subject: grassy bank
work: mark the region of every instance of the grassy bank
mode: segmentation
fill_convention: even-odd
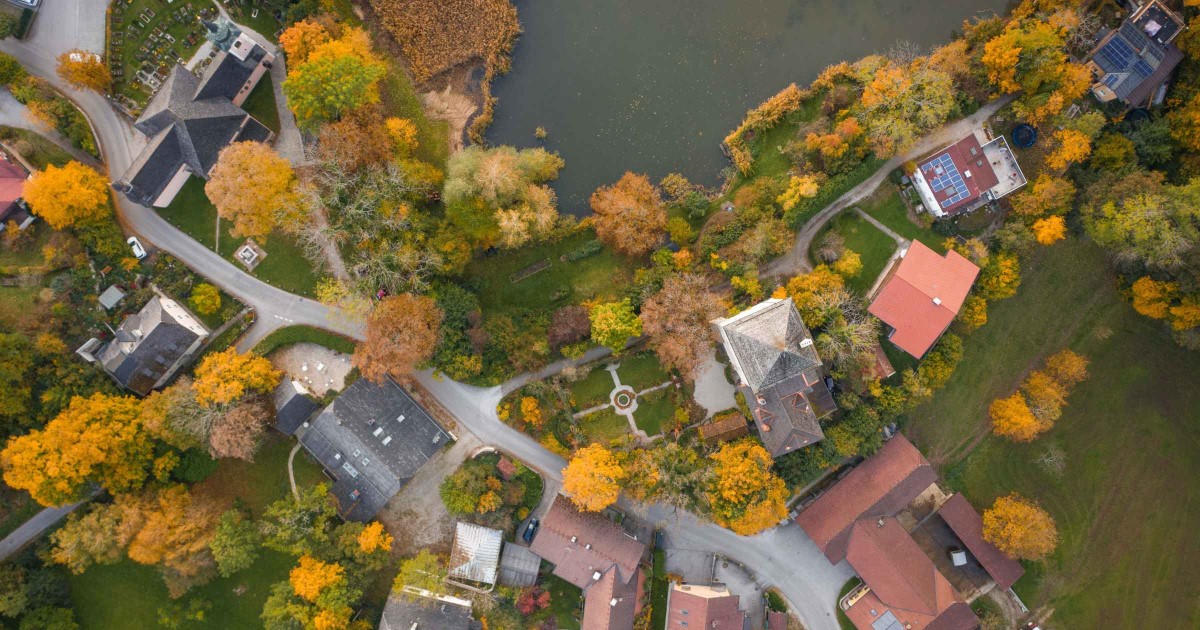
[[[278,349],[299,343],[313,343],[346,354],[353,354],[355,341],[337,334],[308,326],[294,325],[278,329],[271,333],[256,344],[254,350],[257,354],[266,356]]]
[[[1195,628],[1200,621],[1195,585],[1200,583],[1200,547],[1191,543],[1191,526],[1200,512],[1200,389],[1200,356],[1178,348],[1159,324],[1135,314],[1114,289],[1101,252],[1091,243],[1073,240],[1043,250],[1024,265],[1024,280],[1016,298],[994,304],[987,325],[966,340],[964,358],[946,388],[914,414],[908,433],[942,467],[949,484],[964,491],[977,507],[987,507],[997,497],[1015,490],[1040,502],[1056,518],[1062,540],[1057,553],[1018,582],[1016,589],[1032,608],[1046,603],[1055,608],[1054,625],[1066,628],[1109,627]],[[1055,428],[1031,444],[1021,445],[989,436],[986,409],[992,399],[1011,393],[1029,370],[1039,366],[1046,356],[1066,346],[1091,358],[1091,377],[1076,389]],[[1067,465],[1060,475],[1037,462],[1051,447],[1062,451]]]

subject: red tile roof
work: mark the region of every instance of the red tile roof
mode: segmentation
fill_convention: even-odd
[[[742,630],[747,616],[739,609],[739,596],[730,595],[726,589],[723,595],[711,587],[674,584],[670,594],[666,630],[684,630],[693,629],[716,630]]]
[[[23,194],[24,187],[28,174],[19,166],[0,158],[0,213],[6,212]]]
[[[856,520],[865,517],[894,516],[936,480],[936,473],[921,453],[901,434],[897,434],[876,453],[868,458],[801,512],[796,520],[827,558],[835,564],[845,558],[850,529]]]
[[[512,479],[517,473],[517,467],[511,460],[504,456],[501,456],[497,464],[497,470],[502,479],[507,481]]]
[[[555,565],[554,574],[580,588],[587,588],[597,580],[593,577],[597,573],[605,574],[615,566],[619,569],[618,577],[623,584],[628,583],[636,572],[645,548],[644,544],[629,536],[619,525],[596,513],[581,513],[566,497],[558,495],[542,521],[541,527],[530,548],[533,553]]]
[[[767,624],[768,630],[787,630],[787,613],[776,611],[767,611]]]
[[[982,147],[974,133],[930,156],[920,164],[919,168],[927,183],[942,175],[935,170],[944,155],[948,157],[956,168],[966,190],[966,195],[949,205],[940,207],[941,212],[952,214],[974,202],[986,191],[997,185],[999,180],[990,162],[983,154]],[[930,190],[939,205],[952,197],[957,188],[949,187],[936,191]]]
[[[894,329],[890,341],[916,358],[922,357],[955,318],[979,272],[979,267],[954,251],[948,252],[945,257],[940,256],[918,241],[913,241],[905,255],[892,272],[867,310]]]
[[[640,595],[639,588],[641,579],[634,579],[624,583],[619,578],[617,569],[613,568],[606,572],[601,579],[586,590],[583,615],[581,623],[581,630],[633,630],[635,618],[640,607],[639,603]],[[636,575],[640,578],[640,569]]]
[[[980,564],[1002,589],[1008,589],[1023,575],[1024,570],[1020,563],[1008,557],[991,543],[982,538],[982,518],[962,494],[955,494],[942,505],[939,511],[940,516],[954,532]]]
[[[969,617],[962,614],[961,598],[946,578],[942,575],[912,538],[894,518],[887,517],[880,519],[861,519],[852,527],[846,559],[870,589],[872,597],[861,599],[847,612],[859,627],[870,627],[872,609],[881,617],[888,610],[907,628],[918,630],[936,626],[947,630],[964,630],[975,627],[978,621],[967,606]],[[937,621],[947,612],[946,618]]]

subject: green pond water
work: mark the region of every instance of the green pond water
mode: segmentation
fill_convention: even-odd
[[[827,65],[889,50],[900,39],[928,47],[947,42],[965,19],[1004,10],[1005,0],[516,0],[523,33],[514,51],[512,72],[494,81],[493,92],[499,99],[494,122],[486,135],[489,143],[536,147],[535,128],[542,125],[549,133],[544,146],[561,153],[567,164],[555,186],[562,211],[586,215],[588,195],[598,186],[616,181],[625,170],[647,173],[655,180],[674,170],[701,184],[715,185],[726,162],[719,143],[747,111],[791,82],[806,85]]]

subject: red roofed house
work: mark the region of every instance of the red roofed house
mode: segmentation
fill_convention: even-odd
[[[744,630],[748,622],[748,616],[739,609],[739,596],[730,594],[724,586],[708,586],[674,583],[668,593],[666,630]]]
[[[29,176],[27,172],[20,166],[4,159],[4,155],[0,152],[0,231],[4,230],[10,221],[15,221],[19,229],[23,229],[32,223],[33,219],[22,201],[24,186]]]
[[[947,498],[936,483],[936,474],[922,454],[902,434],[897,435],[801,511],[796,520],[832,564],[846,560],[864,582],[839,601],[839,606],[859,630],[972,630],[980,623],[963,597],[972,598],[987,592],[994,585],[1007,590],[1023,572],[1022,567],[982,539],[982,519],[960,494]],[[959,553],[965,547],[973,559]]]
[[[969,136],[937,152],[919,164],[918,168],[910,176],[924,206],[935,216],[942,217],[969,212],[1004,196],[1025,185],[1026,179],[1002,135],[990,140],[982,129],[977,129]]]
[[[635,617],[640,610],[644,576],[639,567],[646,545],[627,534],[622,527],[599,514],[579,512],[568,499],[560,495],[555,498],[530,548],[533,553],[554,565],[553,574],[584,590],[585,603],[581,630],[632,630]]]
[[[945,331],[957,315],[979,272],[980,268],[953,250],[941,257],[919,241],[914,241],[891,268],[867,310],[890,327],[889,339],[897,346],[916,358],[921,358]]]

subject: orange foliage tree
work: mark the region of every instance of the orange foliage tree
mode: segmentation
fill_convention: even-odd
[[[1028,217],[1040,217],[1048,214],[1053,215],[1064,214],[1069,211],[1077,191],[1075,186],[1068,178],[1056,177],[1042,173],[1028,189],[1012,197],[1013,208],[1016,213]]]
[[[705,359],[715,340],[710,322],[723,314],[726,310],[718,296],[708,290],[708,281],[703,277],[692,273],[670,276],[663,284],[662,289],[645,302],[642,307],[643,333],[650,335],[650,344],[664,366],[678,370],[688,378],[693,378],[696,369]]]
[[[231,144],[222,150],[205,186],[205,192],[217,210],[220,217],[233,222],[232,235],[239,237],[264,237],[272,231],[282,218],[294,214],[299,204],[299,199],[295,188],[296,180],[290,164],[269,146],[260,142],[246,141]]]
[[[279,382],[281,374],[266,358],[249,352],[243,354],[237,352],[236,348],[231,347],[221,352],[206,355],[195,370],[195,378],[193,385],[197,401],[203,408],[234,403],[250,393],[266,394],[272,391]]]
[[[289,581],[295,593],[299,596],[311,602],[315,602],[322,592],[329,587],[341,583],[345,578],[344,569],[340,564],[324,562],[306,554],[300,557],[298,565],[292,569],[289,575]]]
[[[76,161],[70,161],[61,168],[49,164],[44,171],[37,172],[25,183],[23,195],[33,213],[47,221],[56,230],[100,220],[109,215],[109,200],[108,183],[100,173]]]
[[[1171,136],[1181,145],[1190,151],[1200,151],[1200,93],[1198,93],[1185,103],[1173,109],[1167,116],[1170,126]]]
[[[297,65],[305,63],[311,54],[320,46],[332,40],[329,31],[321,24],[310,17],[293,24],[282,32],[279,37],[279,42],[285,53],[289,65]]]
[[[988,74],[989,80],[1004,93],[1022,93],[1013,106],[1018,116],[1034,125],[1058,113],[1069,103],[1082,96],[1091,84],[1090,72],[1083,65],[1069,61],[1064,51],[1064,37],[1060,28],[1047,22],[1032,20],[1012,20],[1003,32],[986,43],[981,61]]]
[[[724,444],[720,450],[709,457],[713,461],[712,472],[706,493],[715,522],[739,535],[752,535],[771,527],[786,515],[787,511],[785,503],[788,495],[786,485],[772,470],[773,460],[768,452],[756,442],[748,439]]]
[[[993,424],[993,431],[997,434],[1021,442],[1031,441],[1050,427],[1038,420],[1030,409],[1025,398],[1019,391],[1010,396],[993,401],[989,408],[989,415]]]
[[[216,575],[216,563],[209,546],[214,536],[216,524],[222,510],[214,499],[191,493],[185,486],[175,485],[143,496],[134,513],[127,514],[127,526],[136,526],[137,530],[130,541],[128,549],[129,558],[141,564],[157,565],[172,597],[178,597],[193,586],[206,582]]]
[[[563,471],[563,490],[581,510],[589,512],[598,512],[616,502],[627,473],[612,452],[598,444],[592,444],[577,451]]]
[[[356,345],[352,360],[366,378],[379,384],[391,373],[401,377],[410,374],[418,365],[431,357],[439,340],[442,314],[431,297],[409,294],[402,294],[388,297],[379,302],[367,318],[365,340]]]
[[[102,94],[108,91],[112,83],[112,76],[108,66],[99,55],[76,48],[58,55],[56,72],[61,79],[74,86],[81,89],[89,89]]]
[[[1055,380],[1069,390],[1088,377],[1088,359],[1068,349],[1065,349],[1047,358],[1046,370]]]
[[[827,322],[832,314],[823,308],[826,298],[843,290],[846,280],[826,265],[817,266],[812,272],[794,277],[786,284],[786,294],[791,296],[805,323],[811,328],[819,328]]]
[[[1055,521],[1043,508],[1015,493],[997,499],[993,506],[983,512],[983,537],[1011,558],[1035,561],[1044,559],[1056,548],[1059,540]]]
[[[332,162],[344,170],[353,172],[367,166],[384,164],[393,157],[394,143],[384,119],[378,108],[374,106],[367,106],[346,113],[340,120],[324,125],[318,136],[318,158],[324,162]]]
[[[386,531],[381,523],[377,521],[373,521],[365,526],[363,530],[358,534],[357,541],[359,549],[362,553],[372,554],[381,550],[390,550],[394,542],[394,538]]]
[[[659,191],[645,175],[626,172],[618,182],[611,186],[601,187],[591,195],[590,204],[594,213],[593,220],[598,237],[621,253],[632,256],[638,256],[648,252],[660,243],[665,232],[667,219]]]
[[[288,103],[301,127],[311,128],[321,123],[338,119],[346,112],[379,101],[378,82],[386,73],[386,66],[372,50],[369,35],[361,28],[346,28],[338,39],[332,39],[313,45],[302,63],[291,65],[282,87]]]
[[[1075,129],[1063,129],[1055,132],[1054,137],[1058,142],[1058,146],[1046,159],[1046,164],[1051,168],[1060,170],[1065,168],[1071,164],[1083,161],[1090,155],[1092,150],[1091,141],[1087,134]]]
[[[1155,319],[1165,319],[1169,316],[1171,303],[1179,295],[1179,289],[1177,283],[1165,281],[1157,281],[1149,277],[1142,277],[1133,283],[1131,290],[1132,294],[1132,305],[1139,314]]]
[[[1040,219],[1033,223],[1032,228],[1033,232],[1038,243],[1044,245],[1049,245],[1066,238],[1066,227],[1065,220],[1060,216],[1053,216]]]
[[[539,402],[536,397],[526,396],[521,399],[520,407],[522,420],[527,424],[536,428],[541,426],[543,422],[543,417]]]
[[[147,478],[154,455],[154,444],[141,423],[138,401],[132,397],[95,394],[88,398],[77,397],[41,430],[36,430],[11,440],[0,456],[4,469],[4,480],[10,487],[28,491],[35,500],[45,506],[60,506],[86,497],[88,484],[94,481],[115,494],[138,489]]]

